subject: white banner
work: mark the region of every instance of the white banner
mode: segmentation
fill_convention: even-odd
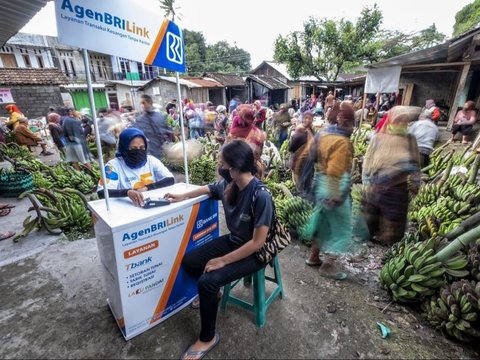
[[[62,43],[149,64],[163,67],[173,71],[185,72],[185,67],[182,32],[174,23],[166,19],[160,14],[159,7],[151,6],[147,7],[143,1],[125,0],[56,0],[55,4],[57,25],[59,41]]]
[[[401,72],[401,66],[392,66],[394,67],[376,68],[372,68],[368,70],[365,87],[365,92],[374,94],[379,93],[389,93],[398,92],[400,74]]]
[[[10,103],[14,103],[14,100],[10,89],[4,88],[0,88],[0,104]]]

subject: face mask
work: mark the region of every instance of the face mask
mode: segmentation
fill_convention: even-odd
[[[229,169],[226,169],[219,167],[218,170],[219,175],[228,183],[229,183],[233,180],[231,176],[230,171]]]
[[[127,152],[125,161],[129,166],[133,166],[137,167],[142,165],[146,162],[147,158],[147,153],[145,149],[128,149]]]

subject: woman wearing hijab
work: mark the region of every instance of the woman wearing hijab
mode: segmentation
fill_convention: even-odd
[[[48,125],[48,129],[52,138],[54,143],[57,147],[60,152],[65,153],[65,146],[64,141],[63,130],[61,126],[59,125],[60,119],[61,118],[59,114],[53,112],[47,115]]]
[[[17,127],[19,119],[24,117],[23,113],[20,110],[15,104],[10,104],[5,106],[5,108],[10,114],[9,120],[4,124],[11,130],[13,130]]]
[[[134,128],[127,128],[121,132],[119,137],[118,148],[114,159],[110,160],[105,166],[106,180],[106,186],[110,197],[129,197],[136,206],[143,207],[143,196],[142,192],[172,185],[174,184],[174,178],[172,174],[165,166],[162,162],[153,156],[147,154],[147,140],[144,134],[141,130]],[[100,180],[97,191],[100,198],[104,197],[105,188]]]
[[[295,131],[291,138],[289,146],[289,152],[291,152],[291,160],[290,167],[293,172],[294,182],[300,192],[299,181],[303,168],[303,165],[307,157],[310,144],[314,137],[314,134],[312,126],[313,118],[313,114],[309,111],[303,114],[302,124],[298,125],[295,129]]]
[[[236,108],[238,115],[234,117],[232,125],[227,140],[227,142],[234,139],[244,139],[251,147],[254,153],[256,164],[259,171],[258,175],[261,177],[263,171],[261,170],[263,167],[260,158],[262,154],[264,143],[266,139],[265,133],[255,125],[255,113],[251,105],[243,104]]]
[[[376,136],[372,138],[364,158],[362,180],[365,187],[365,196],[362,203],[362,211],[368,226],[371,237],[376,236],[377,240],[385,245],[391,246],[402,238],[406,227],[409,196],[409,191],[417,193],[420,183],[420,157],[416,139],[413,135],[408,134],[408,124],[418,117],[419,108],[414,108],[406,106],[396,106],[390,110],[387,122]]]

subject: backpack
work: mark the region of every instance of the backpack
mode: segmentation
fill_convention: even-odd
[[[264,244],[255,254],[258,260],[266,264],[270,263],[273,259],[276,256],[285,248],[290,244],[291,240],[290,234],[276,216],[275,208],[272,197],[273,213],[273,220],[268,232],[266,240]],[[252,214],[254,214],[254,204],[259,190],[263,190],[267,191],[271,194],[266,185],[261,182],[258,182],[252,200]]]

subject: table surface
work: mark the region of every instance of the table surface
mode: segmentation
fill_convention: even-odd
[[[107,211],[106,204],[104,199],[88,202],[89,208],[113,230],[117,230],[134,224],[140,221],[146,221],[149,219],[154,219],[167,213],[190,206],[209,198],[205,194],[203,196],[198,197],[175,203],[171,203],[170,205],[147,209],[135,207],[132,202],[128,197],[120,198],[109,198],[110,211]],[[171,186],[142,193],[144,198],[151,197],[162,197],[168,192],[177,194],[192,190],[201,186],[195,185],[187,185],[184,183],[177,183]]]

